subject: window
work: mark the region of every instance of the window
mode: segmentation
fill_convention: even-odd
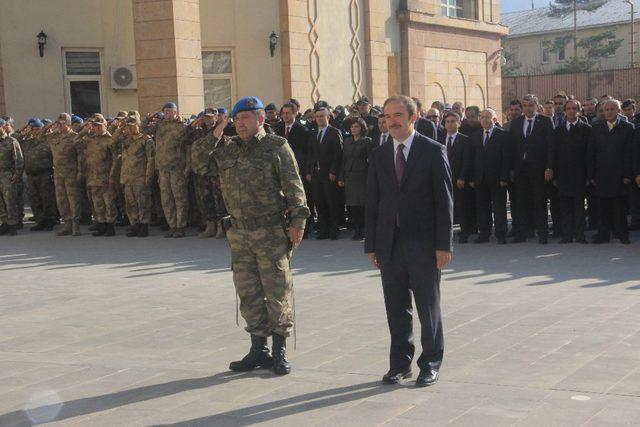
[[[211,50],[202,52],[202,58],[204,82],[204,90],[205,106],[225,107],[230,110],[235,97],[235,87],[233,75],[233,56],[231,50]]]
[[[463,11],[463,0],[441,0],[441,15],[455,18],[464,16]]]
[[[565,49],[566,46],[562,46],[558,51],[558,61],[564,61],[566,56]]]
[[[547,63],[549,62],[550,50],[548,46],[542,46],[542,63]]]
[[[477,0],[440,0],[441,8],[441,15],[453,18],[461,18],[478,20],[477,9]]]
[[[86,118],[93,114],[102,112],[101,96],[102,86],[102,72],[101,55],[99,51],[77,50],[63,50],[64,75],[66,106],[66,110],[81,117]]]

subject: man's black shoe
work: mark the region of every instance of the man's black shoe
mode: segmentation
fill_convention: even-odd
[[[272,338],[273,344],[272,348],[273,368],[275,375],[285,375],[290,373],[291,367],[288,361],[287,361],[285,353],[286,349],[286,338],[278,334],[273,334]]]
[[[131,228],[126,234],[127,237],[137,237],[140,231],[141,224],[137,223],[136,223],[132,225]]]
[[[474,243],[478,244],[482,243],[486,243],[489,242],[489,236],[485,236],[481,235],[474,240]]]
[[[629,238],[627,237],[622,237],[624,238],[620,238],[620,242],[623,244],[630,244],[631,242]]]
[[[511,243],[521,243],[526,242],[527,238],[523,236],[515,236],[511,241]]]
[[[586,239],[583,237],[579,238],[574,241],[577,243],[583,244],[587,244],[588,243]]]
[[[561,244],[565,244],[572,243],[573,239],[566,237],[562,239],[558,242]]]
[[[460,244],[464,244],[468,243],[468,236],[464,235],[459,235],[458,242]]]
[[[391,369],[384,375],[382,379],[382,383],[386,385],[398,384],[404,379],[411,378],[412,374],[411,367],[403,370]]]
[[[251,335],[251,348],[248,354],[241,360],[231,362],[229,368],[231,371],[242,372],[250,371],[257,368],[271,368],[273,364],[273,359],[269,353],[269,349],[267,346],[267,338],[254,335]]]
[[[595,244],[600,244],[609,243],[610,239],[596,236],[592,239],[592,243]]]
[[[428,370],[424,369],[420,371],[420,373],[416,380],[416,387],[425,387],[433,385],[438,381],[439,375],[438,371],[431,369]]]
[[[46,223],[44,220],[39,222],[35,225],[30,227],[30,230],[33,231],[40,231],[45,230],[47,224]]]

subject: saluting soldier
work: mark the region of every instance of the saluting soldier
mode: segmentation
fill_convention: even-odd
[[[81,190],[80,186],[81,176],[81,157],[79,153],[77,137],[78,134],[71,129],[71,115],[62,112],[55,123],[51,124],[50,132],[46,133],[45,139],[51,150],[53,159],[56,200],[59,212],[64,221],[64,227],[57,232],[58,236],[72,235],[76,236],[80,235],[79,220],[80,216]]]
[[[24,163],[21,149],[17,140],[8,134],[6,129],[7,123],[4,119],[0,119],[0,235],[16,235],[17,226],[20,219],[18,209],[18,181],[22,179]]]
[[[305,195],[294,154],[284,138],[266,133],[264,129],[265,113],[263,104],[257,97],[246,97],[237,102],[231,114],[235,121],[237,136],[226,139],[213,150],[214,175],[219,175],[222,192],[230,218],[231,226],[227,233],[232,255],[232,265],[234,282],[240,301],[240,311],[247,324],[246,330],[251,334],[251,349],[244,359],[230,363],[230,369],[236,371],[247,371],[257,368],[272,368],[276,374],[282,375],[290,373],[290,366],[285,356],[286,340],[293,328],[292,296],[293,283],[290,262],[293,248],[297,247],[302,239],[309,210],[306,204]],[[223,119],[214,130],[215,138],[220,139],[227,121]],[[271,357],[267,343],[267,336],[272,336],[273,342]]]

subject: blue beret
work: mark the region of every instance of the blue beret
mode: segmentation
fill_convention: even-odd
[[[4,119],[0,118],[0,126],[4,126],[8,124],[7,123]]]
[[[114,120],[113,116],[108,116],[104,119],[107,121],[111,121]]]
[[[176,104],[172,102],[168,102],[162,107],[163,111],[165,109],[172,109],[177,110],[177,106]]]
[[[219,115],[220,114],[227,114],[227,109],[223,107],[221,107],[217,109]]]
[[[76,115],[72,115],[71,120],[72,123],[77,123],[81,124],[84,123],[83,119],[80,117]]]
[[[47,125],[52,123],[53,122],[49,119],[42,119],[43,124]]]
[[[197,118],[200,118],[204,116],[204,111],[203,111],[199,113],[198,112]]]
[[[28,124],[30,125],[28,126],[40,128],[44,126],[43,122],[39,119],[36,118],[29,120]]]
[[[232,110],[231,117],[235,117],[237,113],[244,111],[252,111],[261,109],[265,108],[262,102],[259,98],[255,97],[244,97],[237,102]]]

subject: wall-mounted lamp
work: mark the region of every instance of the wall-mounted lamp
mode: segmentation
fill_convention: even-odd
[[[272,32],[269,37],[269,45],[270,53],[272,57],[275,55],[275,51],[278,41],[278,35],[274,32]]]
[[[42,31],[37,35],[38,42],[39,52],[40,57],[43,58],[44,54],[44,48],[46,44],[48,36]]]

